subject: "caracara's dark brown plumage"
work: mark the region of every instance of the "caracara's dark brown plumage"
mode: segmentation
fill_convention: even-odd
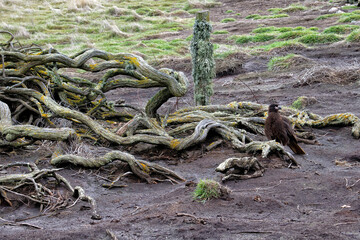
[[[278,111],[281,108],[276,104],[270,104],[268,112],[268,116],[265,122],[265,133],[266,137],[270,140],[275,140],[283,145],[288,145],[292,151],[296,154],[305,154],[304,150],[298,145],[290,121],[286,117],[282,117]]]

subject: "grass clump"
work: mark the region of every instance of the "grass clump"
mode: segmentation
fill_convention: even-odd
[[[282,12],[283,8],[271,8],[266,11],[268,11],[272,13],[273,14],[278,14]]]
[[[356,30],[354,31],[350,34],[349,35],[346,39],[346,41],[351,42],[355,42],[359,43],[360,41],[360,30]]]
[[[238,36],[232,37],[238,45],[239,44],[244,44],[248,43],[252,41],[252,36],[248,35],[242,35]]]
[[[276,36],[271,34],[258,34],[254,36],[253,35],[252,42],[266,42],[272,40],[276,38]]]
[[[290,31],[282,33],[277,37],[278,39],[287,40],[294,39],[310,34],[314,33],[312,32],[314,31],[305,30],[303,31]]]
[[[282,12],[286,12],[287,13],[291,12],[302,11],[307,10],[307,7],[304,6],[299,4],[291,4],[291,5],[283,9]]]
[[[293,12],[306,10],[308,8],[304,6],[299,4],[291,4],[291,5],[285,8],[272,8],[268,9],[268,11],[274,14],[287,13]]]
[[[319,34],[313,33],[315,34],[308,34],[304,36],[299,38],[298,41],[302,43],[312,45],[316,44],[331,43],[341,41],[342,39],[341,37],[335,34]]]
[[[200,180],[197,185],[195,191],[193,192],[193,196],[194,200],[199,201],[204,203],[209,200],[215,198],[226,196],[229,194],[229,190],[226,187],[222,186],[217,182],[213,180],[205,179],[207,180]]]
[[[246,15],[245,19],[258,19],[262,17],[258,14],[251,14],[247,16]]]
[[[343,34],[347,34],[352,32],[352,31],[360,28],[360,26],[356,25],[336,25],[327,28],[322,32],[324,33],[328,33]]]
[[[289,40],[285,41],[281,41],[273,42],[273,43],[257,47],[265,51],[273,51],[275,50],[288,48],[291,49],[298,49],[298,48],[302,49],[307,47],[303,45],[304,44],[298,42],[294,40]]]
[[[356,9],[359,8],[355,5],[350,5],[352,6],[342,6],[343,11],[344,10]]]
[[[356,14],[356,12],[354,15],[355,10],[354,12],[348,15],[349,14],[343,14],[340,18],[338,22],[341,23],[348,23],[354,21],[360,21],[360,14]]]
[[[214,31],[213,34],[217,34],[218,35],[222,34],[226,34],[230,33],[226,30],[217,30],[219,31]]]
[[[278,31],[277,29],[279,28],[272,26],[268,26],[270,27],[260,27],[253,30],[252,29],[252,33],[265,33]]]
[[[300,96],[294,101],[290,107],[296,109],[300,110],[303,109],[308,106],[316,103],[317,101],[317,99],[313,97]]]
[[[235,18],[224,18],[226,19],[222,19],[221,22],[221,23],[225,23],[237,21],[236,20]]]
[[[311,60],[300,55],[293,54],[289,54],[285,56],[275,57],[271,58],[268,64],[268,70],[273,71],[283,70],[302,66],[303,67],[311,65],[313,63],[312,60]]]
[[[332,17],[338,16],[342,15],[338,13],[335,13],[331,14],[327,14],[320,16],[314,19],[317,20],[322,20]]]
[[[253,36],[251,35],[245,35],[235,36],[231,38],[234,39],[237,44],[245,44],[251,42],[266,42],[275,39],[276,37],[275,35],[271,34],[261,33],[263,34],[257,34]]]
[[[292,103],[291,107],[295,109],[299,109],[298,110],[302,109],[303,104],[302,103],[301,97],[300,97]]]
[[[268,64],[268,70],[272,70],[287,69],[289,68],[290,64],[291,61],[288,61],[295,57],[295,54],[289,54],[285,56],[275,57],[271,58]]]
[[[269,19],[278,18],[289,17],[289,15],[287,14],[280,14],[270,15],[266,15],[262,16],[258,14],[253,14],[249,15],[245,18],[248,19],[258,20],[261,19]]]
[[[214,0],[188,0],[188,2],[185,7],[184,10],[189,11],[190,9],[199,8],[210,8],[215,7],[221,5],[221,3]]]

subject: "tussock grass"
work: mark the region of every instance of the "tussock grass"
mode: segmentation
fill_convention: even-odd
[[[97,6],[101,5],[100,4],[97,0],[68,0],[67,2],[67,6],[69,11],[76,11],[87,8],[91,8]]]
[[[213,34],[218,35],[222,34],[226,34],[230,33],[226,30],[217,30],[219,31],[214,31]]]
[[[260,34],[252,35],[243,35],[232,37],[238,45],[239,44],[244,44],[252,42],[254,43],[261,42],[266,42],[274,39],[277,37],[273,34],[261,33]]]
[[[354,83],[360,80],[360,71],[358,66],[340,66],[335,68],[326,66],[316,65],[311,68],[305,70],[299,74],[299,86],[310,85],[316,83],[324,83],[337,84],[341,85]]]
[[[300,55],[293,54],[289,54],[285,56],[275,57],[271,58],[268,64],[268,70],[275,71],[283,70],[302,66],[308,66],[313,63],[311,60]]]
[[[116,37],[114,36],[123,37],[125,38],[130,36],[126,33],[122,32],[119,28],[115,23],[116,22],[110,22],[107,20],[103,20],[101,23],[101,27],[103,32],[108,32],[110,33],[110,37]]]
[[[312,97],[300,96],[292,103],[290,107],[300,110],[305,108],[305,107],[316,103],[317,102],[316,98]]]
[[[197,185],[195,191],[193,192],[193,196],[194,200],[199,201],[204,203],[209,200],[214,198],[218,198],[222,196],[227,196],[230,192],[230,190],[223,186],[222,186],[217,182],[213,180],[209,180],[207,179],[205,180],[200,180]]]
[[[147,27],[143,24],[137,23],[128,23],[130,24],[123,25],[121,28],[121,30],[125,32],[136,33],[144,31],[146,28]]]
[[[354,31],[350,34],[349,35],[346,39],[346,41],[351,42],[353,42],[360,43],[360,30],[355,30],[357,31]]]
[[[214,0],[188,0],[188,3],[185,9],[186,10],[192,9],[195,8],[210,8],[218,6],[222,4],[221,2],[218,2]]]
[[[234,22],[237,20],[233,18],[224,18],[226,19],[223,19],[219,22],[223,23]]]
[[[355,30],[360,28],[360,26],[358,25],[337,25],[329,27],[325,29],[324,29],[323,33],[327,33],[342,34],[348,34]]]
[[[283,9],[282,10],[281,12],[289,13],[298,11],[302,11],[307,10],[307,7],[299,4],[291,4],[291,5]]]
[[[291,5],[285,8],[272,8],[268,9],[268,11],[274,14],[286,13],[290,13],[298,11],[302,11],[307,10],[307,7],[304,6],[299,4],[291,4]]]
[[[298,41],[305,44],[311,45],[328,43],[332,43],[337,42],[342,40],[343,38],[338,35],[334,34],[309,34],[299,38]]]
[[[342,14],[338,13],[335,13],[331,14],[325,14],[320,16],[314,19],[317,20],[322,20],[332,17],[340,16]]]
[[[301,50],[306,48],[306,45],[305,45],[294,40],[289,40],[285,41],[278,41],[265,45],[256,47],[258,49],[271,52],[287,52],[295,50]]]
[[[12,32],[16,38],[22,39],[30,37],[30,33],[25,27],[17,25],[7,24],[9,23],[2,22],[0,25],[0,29]]]
[[[258,14],[253,14],[249,15],[245,18],[248,19],[258,20],[263,19],[269,19],[280,18],[289,17],[289,15],[287,14],[282,14],[268,15],[264,15],[262,16]]]
[[[124,8],[120,8],[116,6],[113,6],[111,7],[107,10],[107,13],[113,16],[120,17],[118,16],[128,15],[132,12],[130,11],[129,10]]]

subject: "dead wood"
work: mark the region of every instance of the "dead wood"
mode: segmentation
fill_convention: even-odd
[[[155,177],[151,177],[151,175],[160,176],[166,179],[169,179],[171,182],[178,183],[186,180],[184,179],[171,170],[161,166],[157,164],[152,163],[142,160],[137,160],[133,155],[119,151],[113,151],[108,153],[101,157],[95,158],[87,158],[79,156],[73,155],[63,155],[56,157],[51,160],[51,164],[56,166],[65,164],[70,163],[74,165],[79,165],[85,167],[98,167],[103,166],[107,164],[116,160],[119,160],[126,163],[133,173],[141,179],[149,183],[154,183],[160,180]]]
[[[51,177],[57,179],[58,184],[63,183],[67,189],[74,197],[77,197],[81,200],[89,202],[93,211],[92,218],[95,219],[101,219],[100,215],[96,213],[96,201],[85,193],[85,192],[79,185],[73,188],[67,179],[57,173],[60,169],[39,169],[35,163],[17,162],[4,165],[0,165],[0,170],[9,169],[15,167],[26,166],[30,171],[27,173],[11,173],[0,176],[0,190],[16,196],[27,199],[28,201],[40,204],[40,209],[47,211],[60,209],[66,207],[69,202],[67,198],[59,194],[56,197],[55,191],[50,189],[40,182],[40,180],[49,178]],[[24,188],[26,186],[33,186],[32,192]],[[11,206],[11,201],[7,199],[10,203]]]
[[[0,146],[17,147],[31,144],[37,140],[68,141],[74,138],[88,138],[98,143],[122,145],[133,145],[139,143],[147,143],[155,146],[159,145],[179,151],[183,151],[204,141],[214,134],[224,141],[228,142],[239,152],[255,154],[260,153],[263,158],[268,157],[270,153],[275,153],[290,161],[290,165],[298,165],[294,157],[279,144],[273,141],[254,141],[252,136],[264,134],[263,126],[268,106],[250,102],[233,102],[226,105],[213,105],[184,108],[172,113],[170,111],[164,116],[158,115],[157,111],[170,97],[183,97],[189,87],[185,74],[169,69],[155,69],[139,56],[125,53],[114,54],[95,49],[87,49],[68,57],[54,49],[44,50],[38,47],[17,49],[12,43],[13,37],[11,32],[9,42],[0,45],[1,64],[0,71]],[[147,182],[157,182],[166,179],[176,183],[184,180],[175,173],[158,165],[137,159],[130,154],[118,151],[114,151],[97,158],[86,158],[74,155],[60,155],[52,159],[52,164],[70,163],[86,167],[99,167],[115,160],[126,162],[134,174]],[[360,138],[360,119],[352,113],[335,114],[324,117],[305,111],[300,111],[285,107],[281,113],[289,118],[297,130],[305,126],[315,128],[338,125],[352,126],[352,135],[356,138]],[[145,109],[138,109],[121,101],[112,102],[106,99],[106,92],[121,87],[142,88],[156,87],[161,89],[148,101]],[[78,77],[68,73],[71,68],[86,71]],[[103,120],[112,120],[112,125]],[[161,180],[150,175],[161,176]],[[88,79],[90,75],[94,79]]]
[[[220,172],[225,174],[225,175],[222,179],[222,181],[233,180],[239,179],[240,180],[244,180],[252,178],[259,177],[263,176],[263,174],[265,170],[257,159],[258,158],[252,157],[244,157],[240,158],[231,158],[227,159],[216,168],[216,171]]]

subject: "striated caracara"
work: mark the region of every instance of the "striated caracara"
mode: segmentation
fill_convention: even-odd
[[[283,145],[288,145],[292,151],[296,154],[305,154],[304,150],[298,145],[295,135],[290,122],[286,117],[281,116],[278,110],[282,108],[275,104],[270,104],[268,111],[268,116],[265,122],[265,133],[266,137],[270,140],[275,140]]]

